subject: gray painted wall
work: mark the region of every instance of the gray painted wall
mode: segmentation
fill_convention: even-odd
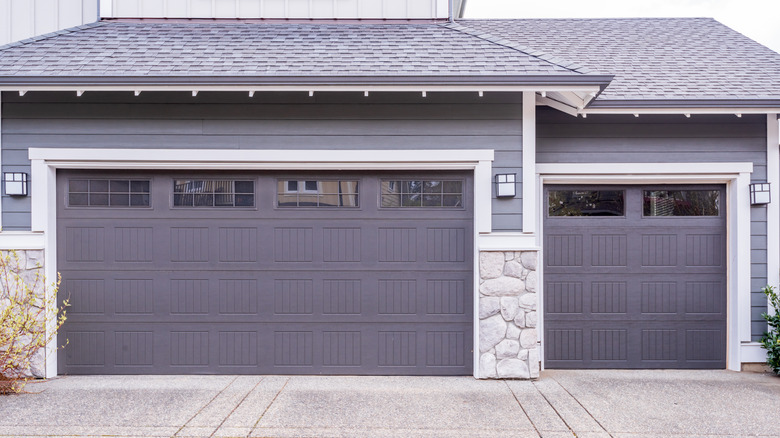
[[[682,115],[660,116],[641,115],[638,119],[632,115],[589,115],[587,119],[575,118],[549,109],[540,109],[538,113],[537,144],[537,159],[538,163],[568,162],[754,162],[754,171],[751,178],[754,182],[766,182],[766,117],[762,115],[745,115],[741,118],[731,115],[694,115],[689,119]],[[753,338],[757,339],[767,328],[761,313],[766,311],[766,297],[759,291],[767,283],[767,268],[766,207],[752,207],[751,212],[751,322]]]
[[[494,149],[496,153],[495,173],[521,173],[522,110],[521,95],[468,94],[430,93],[426,99],[415,93],[398,94],[374,93],[365,98],[361,93],[318,93],[311,99],[307,93],[257,93],[252,99],[245,93],[202,93],[194,98],[188,93],[144,93],[137,97],[130,93],[87,93],[77,99],[73,93],[29,93],[23,97],[10,93],[2,94],[2,171],[30,172],[27,149],[31,147],[97,148],[311,149]],[[510,200],[493,200],[493,229],[497,231],[521,231],[521,201],[520,197]],[[3,196],[3,229],[8,230],[30,230],[30,199]]]

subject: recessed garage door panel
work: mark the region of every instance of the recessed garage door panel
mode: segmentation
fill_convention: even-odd
[[[234,178],[256,181],[256,205],[246,208],[172,208],[173,174],[152,173],[127,176],[151,181],[150,208],[77,207],[67,203],[68,180],[104,177],[93,173],[60,173],[59,178],[60,201],[58,221],[59,268],[64,276],[59,298],[70,298],[69,318],[63,331],[70,344],[60,353],[60,372],[69,374],[218,373],[257,374],[471,374],[473,233],[469,174],[434,174],[430,177],[463,181],[462,204],[446,208],[380,208],[378,193],[383,174],[349,176],[361,184],[359,208],[277,208],[276,200],[278,182],[291,176],[236,174]],[[388,178],[412,178],[389,173]],[[316,176],[295,176],[303,181]]]
[[[545,272],[544,295],[545,329],[545,365],[550,368],[725,368],[726,286],[725,195],[723,187],[655,187],[551,187],[546,187],[547,199],[560,204],[545,212]],[[685,190],[706,191],[718,202],[718,211],[688,211],[689,216],[676,216],[667,210],[662,217],[647,209],[678,202],[678,210],[691,207],[679,198],[675,201],[648,199],[648,194]],[[578,204],[560,194],[567,192],[583,194],[622,192],[624,197],[622,213],[616,215],[602,194],[572,208],[586,211],[565,211],[564,203]]]

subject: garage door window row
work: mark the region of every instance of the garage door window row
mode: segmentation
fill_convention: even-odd
[[[68,200],[70,206],[87,207],[150,207],[150,180],[104,179],[74,179],[69,181],[69,193]]]
[[[450,208],[463,209],[464,180],[428,180],[416,179],[402,180],[394,179],[380,181],[379,207],[384,208]],[[313,207],[360,208],[359,180],[317,180],[277,179],[276,203],[279,208]],[[255,207],[255,180],[209,179],[174,179],[173,184],[173,208],[209,207]],[[149,180],[72,179],[68,183],[68,207],[150,207],[151,185]],[[579,209],[579,213],[587,213],[587,195],[578,191],[568,198],[579,198],[585,207]]]
[[[703,216],[717,217],[720,213],[720,192],[716,190],[643,190],[643,208],[642,213],[644,217],[670,217]],[[580,217],[609,216],[618,217],[625,216],[625,192],[621,190],[550,190],[548,196],[548,217]]]

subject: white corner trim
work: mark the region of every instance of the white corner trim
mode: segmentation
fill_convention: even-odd
[[[535,233],[537,229],[536,216],[535,211],[537,203],[536,197],[537,193],[536,186],[536,95],[532,92],[524,92],[522,98],[522,205],[522,229],[523,233]]]
[[[780,288],[780,121],[778,121],[778,114],[768,114],[767,119],[767,181],[771,184],[770,189],[773,193],[772,200],[767,206],[767,284]]]
[[[8,231],[4,232],[0,232],[0,250],[43,250],[45,247],[45,243],[44,234],[39,232],[30,232],[22,231],[18,232],[14,231]]]
[[[747,162],[704,162],[700,163],[537,163],[537,174],[544,175],[556,174],[561,175],[601,175],[605,176],[612,175],[656,175],[665,177],[670,175],[691,176],[719,174],[727,174],[750,173],[753,169],[753,163]]]
[[[478,247],[480,251],[525,251],[538,250],[541,248],[537,245],[536,236],[531,234],[510,232],[495,232],[490,234],[478,235]]]
[[[754,164],[747,162],[731,162],[727,163],[554,163],[536,164],[539,178],[537,209],[542,213],[544,198],[542,192],[545,184],[587,184],[610,183],[619,184],[674,183],[711,183],[726,184],[727,199],[727,368],[736,371],[741,369],[742,342],[750,341],[750,315],[751,281],[750,262],[751,258],[750,237],[750,207],[748,187]],[[539,283],[540,305],[539,331],[543,342],[544,335],[543,282]],[[539,242],[543,242],[543,230],[539,230]]]
[[[762,347],[760,343],[756,342],[749,342],[747,343],[742,343],[740,347],[741,351],[740,355],[742,359],[742,363],[766,363],[766,350]]]

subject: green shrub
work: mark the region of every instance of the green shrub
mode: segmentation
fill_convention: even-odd
[[[767,363],[772,370],[776,375],[780,375],[780,297],[774,287],[766,285],[762,290],[769,300],[769,309],[774,310],[761,315],[768,321],[768,330],[760,340],[763,346],[767,351]]]
[[[56,339],[56,333],[64,322],[66,301],[61,308],[57,307],[56,295],[59,282],[47,286],[39,268],[28,270],[26,257],[21,258],[15,251],[3,251],[0,255],[0,394],[19,393],[32,375],[30,368],[37,353]]]

